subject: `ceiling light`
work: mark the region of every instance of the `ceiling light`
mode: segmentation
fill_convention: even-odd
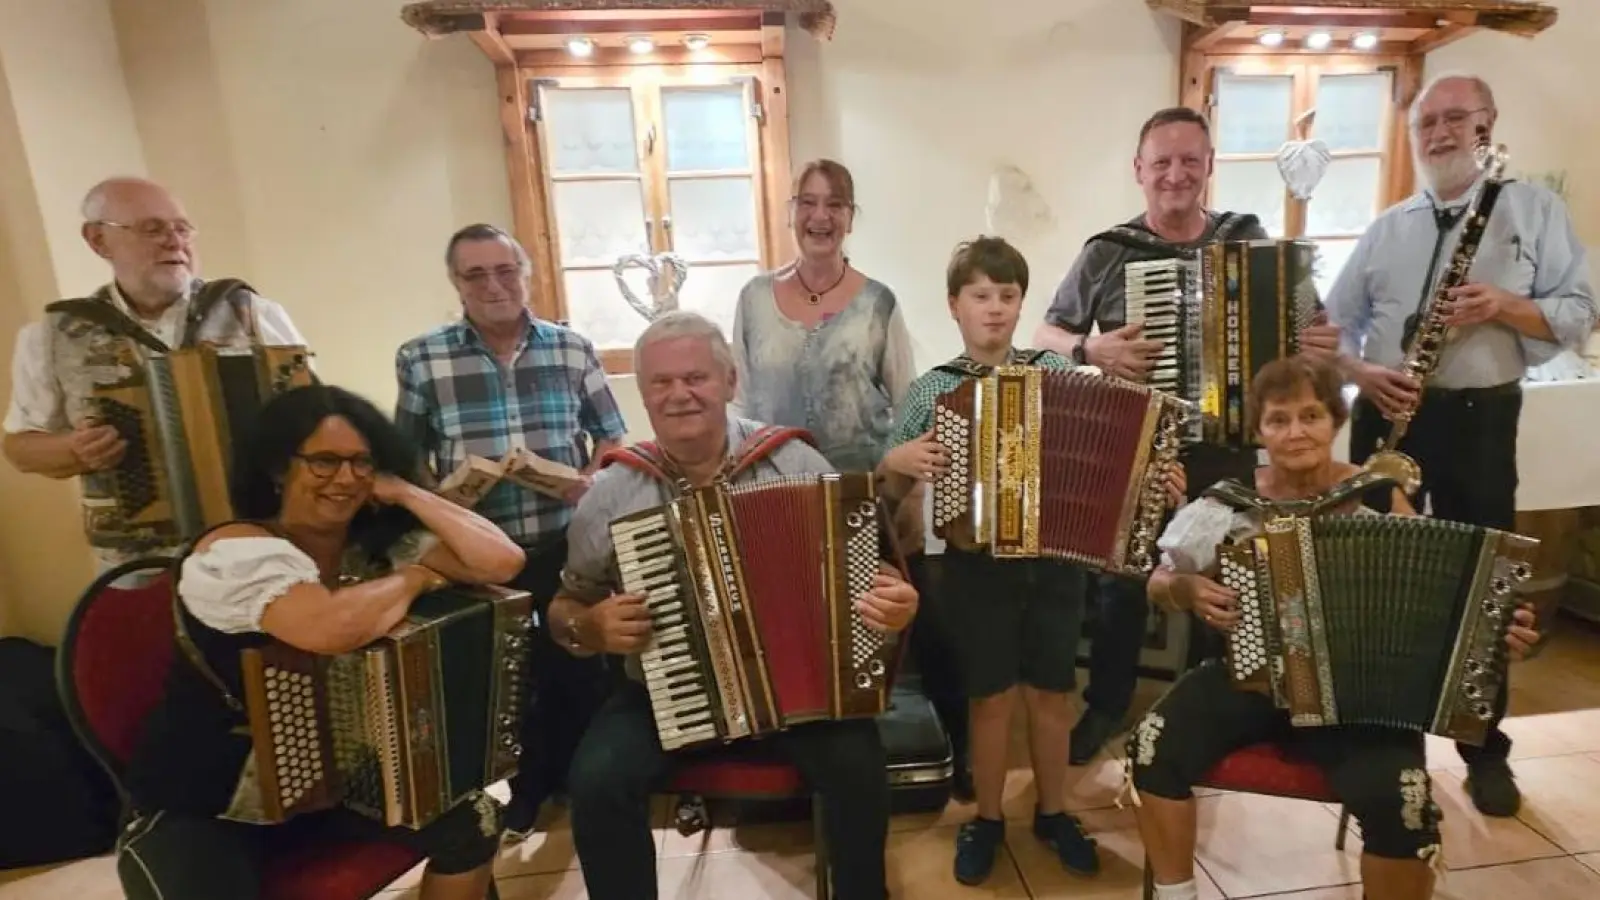
[[[646,54],[651,52],[654,48],[654,43],[651,37],[644,35],[637,35],[627,38],[627,45],[630,51],[636,54]]]
[[[566,45],[569,53],[576,57],[588,57],[592,55],[594,48],[594,44],[592,40],[586,37],[575,37],[568,40]]]
[[[1276,47],[1281,45],[1285,38],[1285,32],[1278,30],[1270,30],[1261,32],[1258,36],[1258,40],[1260,44],[1269,47]]]
[[[1376,48],[1379,42],[1379,36],[1373,32],[1363,32],[1354,36],[1352,43],[1353,47],[1358,50],[1370,50]]]
[[[683,42],[688,50],[697,52],[704,50],[709,46],[710,40],[709,36],[705,34],[689,34],[684,37]]]
[[[1325,50],[1332,44],[1332,34],[1326,31],[1317,31],[1309,34],[1305,40],[1305,46],[1312,50]]]

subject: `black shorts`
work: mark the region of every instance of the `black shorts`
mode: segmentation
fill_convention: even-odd
[[[996,559],[985,553],[967,552],[947,548],[943,561],[943,601],[968,698],[975,699],[998,694],[1020,683],[1045,691],[1068,692],[1074,689],[1077,650],[1081,632],[1087,572],[1079,566],[1054,560],[1032,559]]]

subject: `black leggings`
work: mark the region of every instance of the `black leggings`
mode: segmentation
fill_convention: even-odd
[[[346,840],[387,841],[408,846],[429,859],[429,869],[439,875],[465,874],[493,861],[498,851],[501,826],[499,805],[486,794],[478,793],[420,830],[387,826],[350,811],[340,809],[301,816],[279,825],[255,825],[208,817],[162,812],[140,818],[125,830],[117,845],[118,876],[128,900],[256,900],[260,895],[263,867],[276,850],[298,843]]]
[[[1263,741],[1281,742],[1296,756],[1322,767],[1333,791],[1361,825],[1365,852],[1380,857],[1411,860],[1430,857],[1439,847],[1441,812],[1432,799],[1422,733],[1381,727],[1355,726],[1295,729],[1284,712],[1275,708],[1269,696],[1232,688],[1223,664],[1211,659],[1182,676],[1129,734],[1127,748],[1135,788],[1141,793],[1178,801],[1192,797],[1192,786],[1231,751]]]

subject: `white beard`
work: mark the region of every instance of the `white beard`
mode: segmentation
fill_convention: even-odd
[[[1429,161],[1418,149],[1413,154],[1414,168],[1422,182],[1436,193],[1447,193],[1457,189],[1464,189],[1472,184],[1480,173],[1474,154],[1469,150],[1460,150],[1437,162]]]

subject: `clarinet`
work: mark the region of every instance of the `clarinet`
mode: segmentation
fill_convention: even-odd
[[[1445,346],[1453,336],[1453,330],[1445,325],[1449,291],[1465,283],[1502,187],[1505,168],[1509,158],[1505,145],[1491,145],[1488,127],[1480,125],[1477,130],[1475,157],[1478,168],[1488,173],[1467,212],[1462,233],[1449,265],[1436,289],[1419,312],[1419,323],[1400,370],[1421,385],[1435,372]],[[1398,450],[1416,410],[1415,406],[1393,418],[1390,433],[1364,467],[1368,471],[1393,478],[1408,495],[1415,494],[1421,484],[1421,467],[1415,460]]]

